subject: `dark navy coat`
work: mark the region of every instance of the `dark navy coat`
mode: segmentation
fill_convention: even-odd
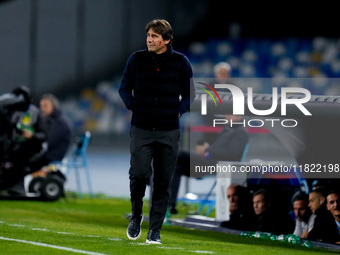
[[[171,130],[179,128],[179,117],[188,110],[195,96],[194,86],[192,80],[192,70],[191,65],[187,57],[180,53],[175,51],[169,46],[166,52],[162,53],[159,57],[156,53],[145,50],[138,51],[132,54],[128,60],[124,71],[119,93],[127,108],[133,112],[131,124],[143,129],[150,130]]]

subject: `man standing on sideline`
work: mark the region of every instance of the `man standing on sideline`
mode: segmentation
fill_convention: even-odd
[[[132,111],[130,135],[131,139],[130,148],[131,155],[129,175],[130,181],[130,191],[132,210],[132,215],[127,230],[128,239],[135,240],[141,236],[141,226],[143,219],[143,202],[146,186],[152,173],[151,163],[153,164],[154,174],[154,188],[152,196],[152,206],[150,212],[150,224],[146,242],[148,243],[161,244],[160,237],[160,232],[167,208],[169,197],[169,188],[176,165],[180,137],[179,124],[179,117],[189,109],[195,95],[194,87],[191,81],[192,71],[191,65],[186,56],[173,50],[171,45],[173,38],[173,30],[170,24],[165,20],[152,20],[145,27],[147,49],[135,52],[128,59],[120,86],[119,93],[127,108]]]

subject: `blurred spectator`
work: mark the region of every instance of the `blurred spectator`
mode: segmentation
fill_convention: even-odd
[[[225,83],[228,79],[230,77],[231,71],[231,67],[229,63],[225,62],[219,62],[221,63],[217,63],[214,67],[214,73],[216,80],[217,83]]]
[[[215,166],[218,161],[240,161],[245,147],[248,142],[248,135],[245,129],[242,125],[236,125],[232,127],[225,125],[224,129],[219,134],[216,140],[210,145],[207,142],[203,141],[198,142],[196,149],[196,153],[192,153],[187,151],[180,151],[178,156],[176,169],[173,177],[171,189],[171,200],[170,198],[171,213],[176,215],[177,211],[176,208],[178,191],[180,184],[180,179],[182,175],[190,177],[190,173],[195,171],[194,166]],[[236,121],[240,121],[243,116],[226,115],[226,118],[230,124],[230,120]]]
[[[339,234],[340,234],[340,195],[339,197],[340,192],[338,191],[332,190],[334,191],[330,191],[327,196],[327,209],[330,211],[334,218]]]
[[[309,195],[309,206],[313,214],[315,214],[314,227],[309,233],[307,238],[311,240],[323,242],[334,243],[340,241],[340,238],[338,230],[331,213],[327,210],[326,205],[326,195],[327,189],[320,187],[311,191]]]
[[[223,227],[240,230],[255,230],[255,219],[256,221],[255,215],[252,209],[252,203],[250,194],[246,188],[240,185],[236,184],[232,184],[228,187],[227,192],[227,198],[229,203],[230,221],[224,221],[220,224]]]
[[[263,232],[267,232],[275,234],[288,234],[293,232],[294,228],[294,222],[292,218],[286,213],[278,209],[274,208],[271,198],[268,191],[264,189],[261,189],[254,193],[253,198],[253,205],[254,211],[257,217],[257,221],[258,225],[256,230]]]
[[[40,167],[48,164],[53,161],[61,161],[66,154],[69,147],[70,142],[71,138],[71,126],[66,118],[60,109],[58,99],[54,95],[50,94],[46,94],[41,97],[40,102],[40,108],[43,114],[46,119],[47,129],[47,137],[48,149],[40,161]],[[32,170],[38,170],[37,168]]]
[[[218,84],[233,83],[229,80],[231,72],[231,67],[229,63],[225,62],[218,62],[214,67],[214,76],[215,78],[211,85],[212,87],[214,83],[215,84]],[[215,141],[217,139],[218,135],[218,134],[211,132],[204,132],[203,134],[203,138],[207,143],[211,143]],[[213,121],[215,117],[214,115],[209,114],[207,115],[202,115],[201,118],[204,126],[212,126]],[[218,91],[223,89],[216,89]]]
[[[296,218],[295,229],[293,233],[293,234],[298,236],[301,238],[306,239],[308,235],[309,231],[311,231],[314,225],[314,221],[315,215],[311,213],[310,209],[308,206],[309,195],[303,193],[296,195],[294,198],[293,207]]]

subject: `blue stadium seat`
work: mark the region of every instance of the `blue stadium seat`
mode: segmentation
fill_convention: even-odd
[[[77,187],[79,197],[83,197],[82,187],[81,186],[80,173],[80,169],[84,170],[87,181],[89,192],[90,197],[93,198],[93,193],[91,180],[89,168],[87,158],[87,153],[86,153],[91,137],[90,131],[86,131],[83,135],[78,136],[73,146],[71,155],[65,161],[57,162],[50,163],[54,165],[59,165],[66,168],[66,176],[68,176],[73,169],[76,177]]]

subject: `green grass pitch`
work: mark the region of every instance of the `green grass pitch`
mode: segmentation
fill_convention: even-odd
[[[338,252],[316,248],[309,248],[289,243],[244,237],[237,235],[189,229],[172,226],[163,226],[161,233],[163,245],[146,245],[145,241],[148,228],[148,222],[142,223],[142,234],[140,239],[136,241],[130,241],[126,236],[126,230],[128,222],[124,215],[130,212],[130,203],[127,199],[105,198],[86,199],[64,198],[54,202],[14,201],[0,201],[0,254],[12,255],[23,254],[27,255],[52,254],[88,254],[92,255],[127,254],[221,254],[246,254],[277,255],[282,254],[286,255],[313,254],[338,254]]]

